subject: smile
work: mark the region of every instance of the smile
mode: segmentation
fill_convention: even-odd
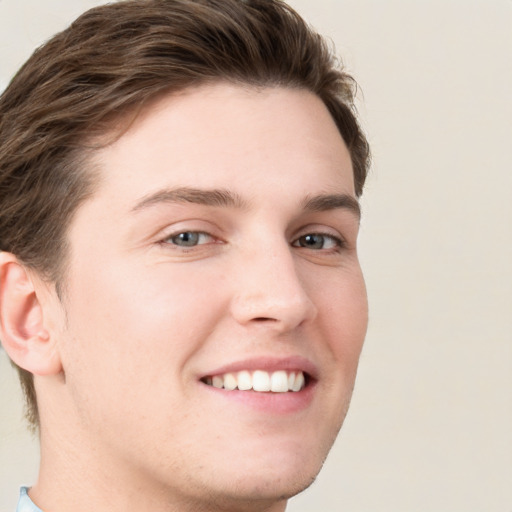
[[[230,391],[236,390],[245,391],[268,392],[278,393],[295,392],[301,391],[306,385],[306,375],[301,371],[295,371],[281,370],[270,372],[259,370],[251,371],[244,370],[237,372],[231,372],[219,375],[209,376],[202,379],[202,382],[213,387]]]

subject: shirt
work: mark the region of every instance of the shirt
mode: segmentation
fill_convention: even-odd
[[[44,512],[34,504],[28,495],[28,488],[23,486],[20,490],[20,496],[16,511],[17,512]]]

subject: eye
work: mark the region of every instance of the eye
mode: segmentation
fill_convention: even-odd
[[[292,243],[292,246],[306,248],[314,250],[327,250],[331,249],[340,248],[344,246],[344,242],[340,239],[331,235],[316,233],[310,233],[302,236]]]
[[[212,236],[208,234],[203,232],[189,231],[185,231],[172,235],[164,240],[165,243],[187,248],[212,242],[213,238]]]

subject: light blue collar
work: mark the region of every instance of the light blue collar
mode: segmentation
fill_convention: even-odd
[[[20,496],[16,511],[17,512],[44,512],[34,504],[28,495],[29,488],[23,486],[20,490]]]

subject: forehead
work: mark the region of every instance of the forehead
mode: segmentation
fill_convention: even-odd
[[[99,151],[96,157],[103,178],[98,195],[127,201],[126,208],[134,207],[134,202],[165,187],[178,187],[247,189],[248,184],[256,194],[261,184],[268,195],[270,189],[281,194],[301,178],[303,187],[323,187],[325,192],[354,193],[352,166],[349,153],[332,118],[321,100],[310,92],[301,89],[244,87],[221,83],[199,87],[160,98],[143,111],[126,132],[114,143]]]

